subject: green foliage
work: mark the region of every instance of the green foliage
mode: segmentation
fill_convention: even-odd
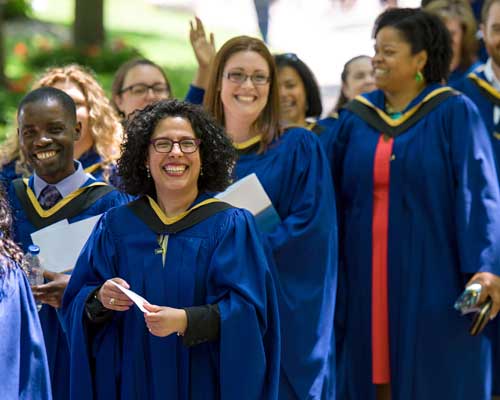
[[[112,45],[106,45],[103,47],[92,46],[85,49],[81,49],[66,45],[53,48],[49,50],[40,49],[29,53],[26,60],[27,64],[34,69],[43,69],[56,64],[61,65],[72,63],[77,63],[88,67],[98,73],[108,73],[115,72],[121,64],[133,58],[141,56],[140,52],[134,48],[123,45],[118,46]]]
[[[1,90],[0,93],[0,143],[4,140],[6,135],[12,131],[13,131],[14,121],[17,105],[23,96],[23,94],[19,93],[10,92],[10,91]]]
[[[18,18],[26,18],[31,15],[32,11],[31,2],[30,0],[7,0],[7,1],[4,7],[4,17],[6,20]]]
[[[109,96],[114,73],[122,63],[141,54],[164,67],[176,98],[183,99],[195,74],[196,61],[189,43],[189,21],[194,16],[185,12],[157,8],[142,0],[105,0],[106,32],[108,43],[104,48],[89,48],[83,51],[78,51],[65,43],[69,40],[74,9],[74,0],[46,0],[46,8],[32,11],[29,0],[8,0],[8,3],[18,3],[25,12],[17,15],[26,15],[36,17],[32,24],[23,25],[5,38],[7,62],[6,72],[9,79],[9,87],[5,90],[0,90],[0,146],[6,134],[15,131],[15,114],[18,103],[44,69],[50,66],[78,62],[96,71],[98,80]],[[217,42],[223,41],[224,33],[216,32]]]

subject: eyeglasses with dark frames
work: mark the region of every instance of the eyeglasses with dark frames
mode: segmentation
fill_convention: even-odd
[[[172,150],[174,145],[177,144],[183,154],[190,154],[196,152],[202,140],[197,138],[188,139],[184,139],[177,141],[172,140],[167,138],[157,138],[150,140],[150,143],[158,153],[170,153]]]
[[[169,96],[170,92],[167,84],[160,83],[152,84],[154,85],[149,85],[141,83],[137,83],[121,89],[119,93],[122,94],[128,91],[135,97],[140,97],[145,96],[151,89],[156,96]]]
[[[233,83],[242,84],[248,79],[250,79],[254,85],[260,85],[258,86],[266,85],[270,81],[270,77],[263,74],[257,73],[252,75],[248,75],[240,71],[233,71],[225,74],[224,76]]]

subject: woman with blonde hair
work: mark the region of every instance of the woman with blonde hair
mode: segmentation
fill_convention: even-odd
[[[60,67],[54,67],[47,69],[34,85],[33,89],[49,86],[57,88],[67,93],[74,100],[77,110],[77,117],[82,126],[81,138],[75,144],[75,158],[79,160],[86,172],[90,173],[96,178],[116,185],[115,162],[119,156],[123,131],[122,126],[104,91],[95,78],[92,72],[77,64],[72,64]],[[0,152],[0,181],[7,187],[11,180],[23,175],[29,175],[29,167],[20,153],[17,135],[10,135]]]

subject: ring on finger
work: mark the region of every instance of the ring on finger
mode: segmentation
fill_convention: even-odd
[[[115,299],[114,298],[110,298],[109,300],[109,304],[112,305],[116,304],[115,303]]]

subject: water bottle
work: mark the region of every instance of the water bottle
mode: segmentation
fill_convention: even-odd
[[[37,245],[30,245],[28,248],[28,252],[25,256],[23,268],[27,275],[28,281],[31,286],[40,285],[44,283],[43,270],[41,266],[39,257],[40,249]],[[41,302],[36,300],[37,311],[40,311],[42,304]]]

